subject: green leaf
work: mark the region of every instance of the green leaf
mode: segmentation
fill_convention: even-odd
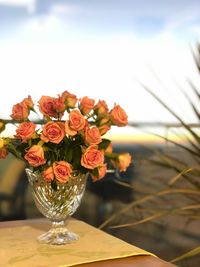
[[[119,154],[115,153],[105,153],[105,157],[108,157],[106,158],[111,159],[118,160],[118,158]]]
[[[82,174],[85,174],[89,172],[90,170],[80,165],[79,170]]]
[[[54,191],[57,191],[57,184],[55,180],[54,180],[52,181],[51,182],[51,186]]]
[[[92,174],[96,177],[99,177],[99,173],[98,168],[96,168],[92,170]]]
[[[24,160],[21,156],[21,154],[16,150],[15,146],[11,143],[10,142],[7,146],[8,151],[12,154],[18,158],[22,160]]]
[[[79,146],[75,147],[72,151],[72,156],[73,160],[72,161],[73,169],[78,170],[80,168],[80,164],[82,153],[81,148],[82,147]]]
[[[33,146],[32,145],[32,139],[29,139],[28,142],[29,147]]]
[[[102,139],[102,141],[98,146],[99,149],[104,149],[105,151],[111,142],[109,139]]]
[[[66,136],[63,140],[65,144],[65,147],[68,147],[70,144],[70,142],[68,138]]]
[[[69,147],[69,148],[65,150],[65,160],[70,163],[72,161],[73,157],[73,148]]]

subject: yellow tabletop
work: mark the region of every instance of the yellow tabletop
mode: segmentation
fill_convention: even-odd
[[[50,225],[48,221],[44,219],[40,220],[27,220],[22,224],[13,224],[10,222],[5,223],[0,223],[0,266],[4,267],[8,266],[13,267],[57,267],[76,266],[80,264],[110,259],[122,258],[137,255],[152,255],[152,254],[139,248],[129,244],[89,225],[81,221],[70,219],[67,228],[76,233],[80,236],[79,240],[73,243],[59,246],[51,245],[44,245],[37,242],[36,237],[49,229]]]

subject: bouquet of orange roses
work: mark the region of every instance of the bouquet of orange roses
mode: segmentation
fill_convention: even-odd
[[[40,172],[43,179],[47,182],[52,183],[52,187],[57,183],[66,183],[70,178],[73,171],[77,171],[84,174],[90,172],[93,181],[103,178],[107,170],[107,163],[111,164],[120,171],[125,171],[131,162],[131,157],[129,153],[116,154],[112,152],[112,145],[110,140],[103,137],[110,129],[114,125],[121,127],[127,125],[127,114],[117,103],[110,111],[104,100],[99,100],[98,103],[86,96],[79,99],[73,94],[65,91],[57,97],[43,96],[39,100],[37,105],[34,104],[32,98],[29,96],[13,106],[11,116],[12,122],[16,127],[16,131],[13,137],[4,137],[0,138],[0,158],[5,158],[9,152],[26,163],[34,172]],[[41,113],[43,118],[35,121],[30,121],[30,112]],[[0,120],[0,127],[2,133],[5,129],[8,121]]]

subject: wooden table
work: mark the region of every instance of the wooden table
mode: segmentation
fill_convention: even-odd
[[[160,259],[152,256],[132,256],[134,257],[129,257],[122,259],[110,260],[93,263],[85,264],[80,265],[80,267],[173,267],[176,265],[171,264]]]
[[[108,260],[90,263],[78,265],[76,266],[85,267],[137,267],[171,267],[176,266],[172,264],[164,261],[159,258],[158,258],[151,256],[130,256],[132,257],[123,258],[112,260]],[[4,228],[17,227],[29,225],[33,225],[41,221],[41,219],[37,220],[9,221],[4,222],[0,222],[0,229]]]

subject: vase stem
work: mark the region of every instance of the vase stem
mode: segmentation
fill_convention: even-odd
[[[52,226],[51,225],[52,229],[56,229],[63,228],[65,225],[65,221],[63,220],[60,221],[56,220],[51,220]]]
[[[52,224],[51,229],[47,232],[43,234],[38,237],[38,241],[41,243],[45,243],[49,244],[58,245],[67,244],[79,239],[78,235],[72,232],[69,232],[67,228],[65,228],[65,221],[63,220],[60,221],[56,220],[52,220]]]

